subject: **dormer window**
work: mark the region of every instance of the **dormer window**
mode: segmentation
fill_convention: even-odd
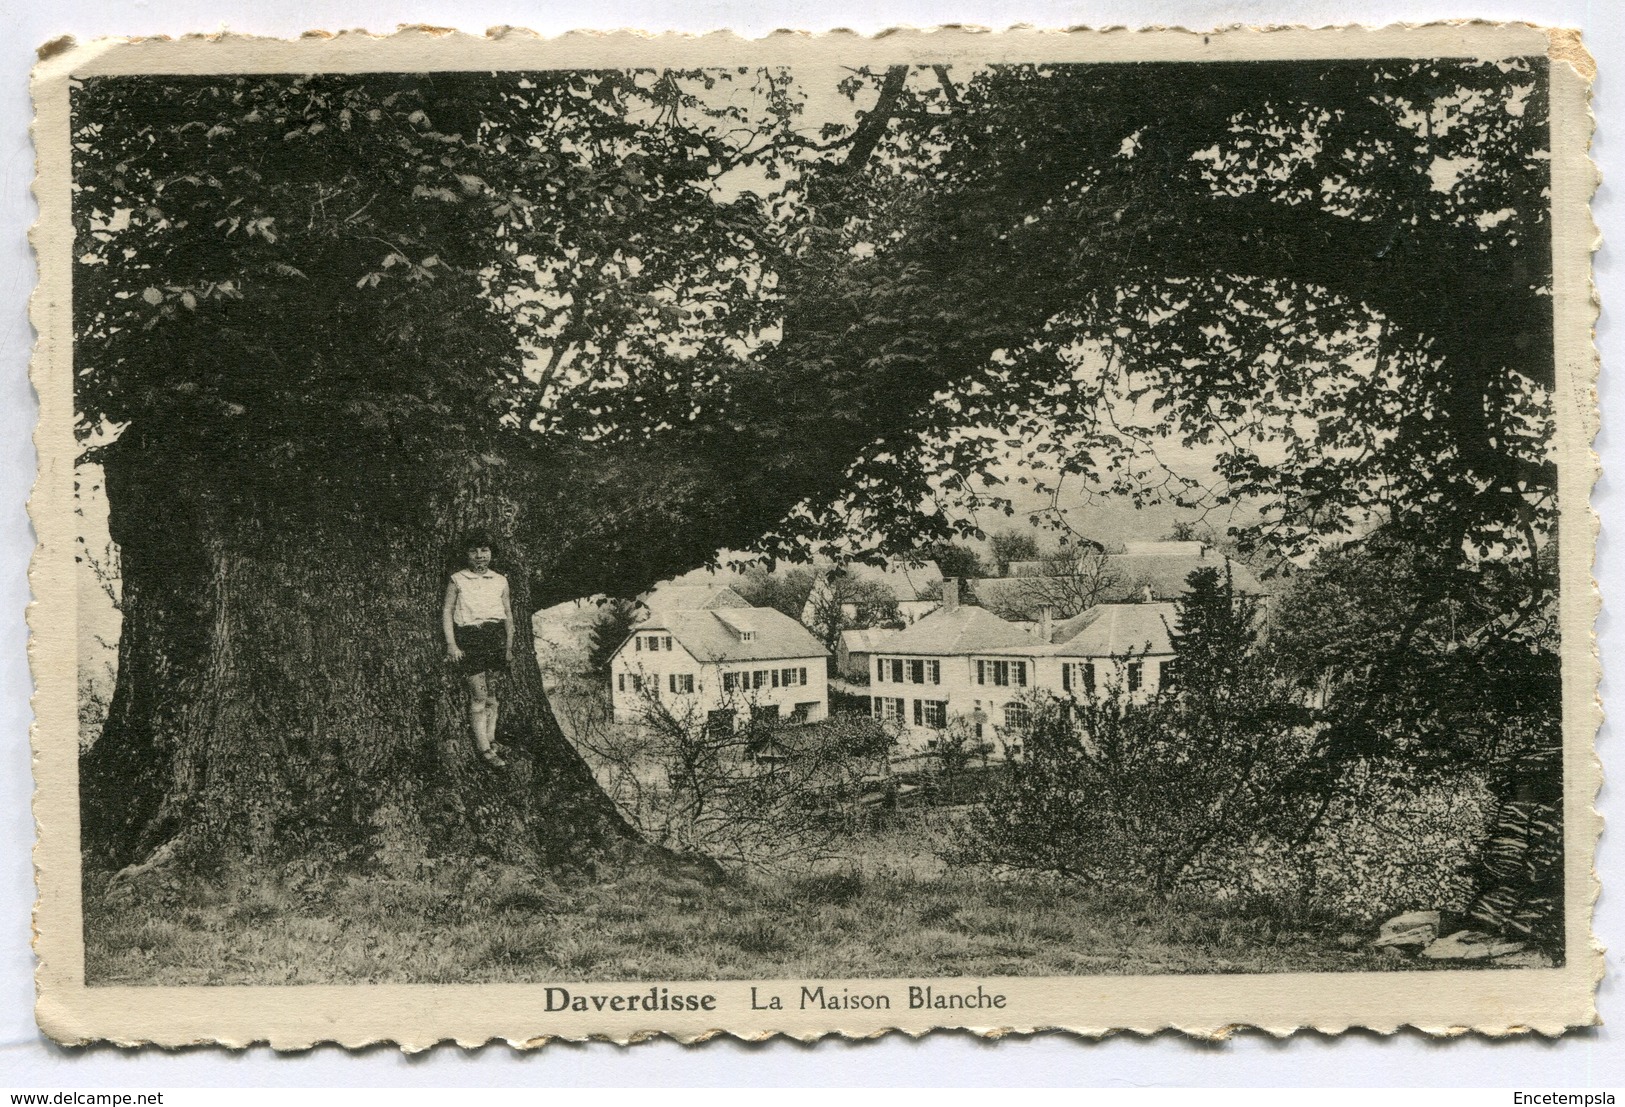
[[[751,641],[755,639],[756,635],[755,631],[751,630],[741,630],[739,633],[739,637],[740,641]]]

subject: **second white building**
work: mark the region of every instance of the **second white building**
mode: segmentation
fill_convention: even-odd
[[[746,720],[814,721],[828,716],[827,651],[805,627],[773,608],[722,607],[698,610],[672,610],[656,613],[620,646],[611,659],[611,695],[616,722],[641,722],[656,711],[706,726],[734,728]]]

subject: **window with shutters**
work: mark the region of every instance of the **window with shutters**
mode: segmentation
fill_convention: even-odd
[[[929,727],[937,729],[944,729],[947,724],[947,701],[938,701],[928,700],[923,702],[923,725]]]
[[[908,674],[910,683],[921,684],[925,683],[925,662],[922,660],[910,660],[908,663]]]
[[[930,683],[934,685],[941,683],[941,663],[937,660],[931,660],[926,663],[927,675]]]
[[[914,725],[919,726],[924,726],[923,715],[923,705],[921,699],[914,699],[912,702],[912,720]]]
[[[1129,692],[1139,691],[1143,682],[1143,662],[1128,662],[1127,671],[1127,687]]]
[[[620,673],[617,678],[618,690],[622,692],[626,691],[626,673]]]
[[[806,667],[800,667],[798,670],[798,683],[804,687],[808,682],[808,671]]]
[[[781,681],[781,670],[775,669],[770,672],[771,682],[771,686],[775,688],[780,687]]]
[[[1092,662],[1087,662],[1082,667],[1083,687],[1085,692],[1092,695],[1096,689],[1096,665]]]
[[[694,690],[694,674],[675,674],[670,674],[670,691],[675,694],[692,694]]]
[[[876,682],[878,683],[886,681],[889,668],[887,661],[883,658],[876,658]]]
[[[1072,675],[1073,663],[1064,663],[1061,665],[1062,685],[1063,692],[1070,692],[1073,686]]]
[[[1177,688],[1178,682],[1177,660],[1165,660],[1160,663],[1159,674],[1159,687],[1164,690],[1173,690]]]
[[[1027,685],[1027,663],[1024,661],[1016,661],[1011,663],[1015,686],[1024,687]]]
[[[904,683],[904,665],[902,659],[892,659],[890,679],[895,683]]]
[[[754,670],[751,675],[751,685],[753,689],[760,689],[766,685],[768,673],[766,670]]]
[[[1010,682],[1010,661],[994,661],[989,663],[991,670],[992,684],[996,686],[1008,686]]]
[[[671,651],[673,648],[672,640],[671,636],[663,636],[663,648],[667,651]]]

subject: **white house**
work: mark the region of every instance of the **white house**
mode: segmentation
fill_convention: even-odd
[[[942,590],[942,606],[886,640],[873,657],[871,677],[871,713],[875,718],[900,724],[915,744],[928,747],[951,720],[960,720],[975,738],[991,742],[996,727],[1024,721],[1024,706],[1017,701],[1036,685],[1038,636],[983,609],[959,604],[957,581],[949,579]]]
[[[1118,694],[1142,703],[1174,681],[1172,634],[1177,609],[1170,603],[1099,604],[1072,619],[1052,625],[1047,614],[1035,625],[1013,623],[983,608],[960,605],[956,581],[945,583],[942,608],[884,639],[874,651],[870,669],[871,715],[900,725],[914,748],[931,748],[950,725],[966,727],[967,737],[993,744],[1010,729],[1025,724],[1033,692],[1073,699]]]
[[[722,606],[696,610],[675,608],[652,614],[612,655],[610,666],[612,704],[617,722],[641,722],[658,704],[676,717],[717,726],[735,726],[748,718],[810,721],[825,718],[828,710],[827,651],[807,629],[772,608]]]

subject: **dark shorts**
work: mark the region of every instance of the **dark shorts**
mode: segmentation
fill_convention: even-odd
[[[454,626],[454,638],[464,657],[457,667],[463,674],[470,676],[492,671],[506,671],[507,666],[505,625],[499,621],[480,624]]]

